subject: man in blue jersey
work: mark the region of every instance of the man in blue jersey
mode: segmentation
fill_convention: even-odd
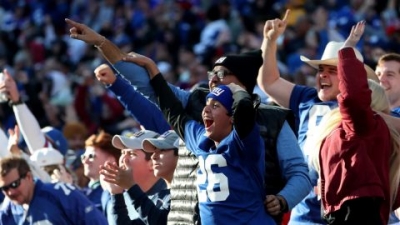
[[[400,54],[394,53],[389,53],[380,57],[375,71],[380,83],[384,88],[388,97],[391,109],[391,113],[393,116],[400,117]]]
[[[264,30],[264,38],[262,46],[264,62],[258,77],[258,84],[262,90],[266,92],[275,102],[284,107],[290,108],[294,112],[296,119],[296,127],[298,134],[298,142],[303,151],[306,161],[308,158],[308,152],[310,149],[307,145],[307,139],[312,135],[315,128],[319,123],[322,117],[332,109],[337,107],[337,103],[336,98],[339,93],[337,73],[338,52],[343,43],[329,42],[326,47],[322,56],[321,60],[310,60],[302,56],[301,60],[305,62],[314,68],[318,69],[316,76],[316,88],[296,85],[280,77],[276,61],[277,45],[277,39],[285,30],[287,22],[286,19],[288,15],[289,11],[287,11],[284,19],[280,19],[270,20],[265,23]],[[321,205],[314,191],[311,191],[307,197],[292,210],[289,224],[325,224],[321,217]],[[310,177],[312,181],[312,185],[317,186],[318,174],[314,171],[310,171]],[[371,68],[365,65],[369,78],[376,79],[374,72]],[[356,50],[357,57],[362,61],[362,55]]]
[[[7,198],[0,208],[0,224],[14,225],[23,224],[68,224],[72,225],[79,224],[91,224],[96,225],[107,224],[106,219],[86,197],[72,185],[61,183],[49,184],[51,183],[43,183],[39,180],[34,179],[28,164],[24,159],[16,156],[10,156],[0,159],[0,188]]]

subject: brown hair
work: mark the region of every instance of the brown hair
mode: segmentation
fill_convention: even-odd
[[[389,54],[385,54],[380,57],[378,61],[378,65],[384,62],[393,61],[397,61],[395,62],[400,63],[400,54],[394,53],[387,53]],[[399,70],[398,72],[400,72]]]
[[[13,155],[2,158],[0,161],[0,174],[3,178],[4,177],[12,170],[17,168],[19,176],[25,175],[29,172],[31,171],[29,166],[25,159],[24,159],[21,157]]]
[[[117,163],[121,154],[121,151],[113,146],[112,143],[112,138],[113,136],[101,130],[98,134],[94,134],[89,137],[85,142],[86,147],[90,146],[98,148],[104,152],[111,155],[115,158],[115,159]]]

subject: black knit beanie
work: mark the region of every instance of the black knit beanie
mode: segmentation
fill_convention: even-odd
[[[262,56],[262,50],[254,50],[256,51],[251,51],[238,54],[230,54],[221,57],[215,62],[213,67],[220,65],[225,67],[236,76],[239,81],[246,87],[247,92],[252,93],[256,84],[259,69],[262,65],[263,61]]]

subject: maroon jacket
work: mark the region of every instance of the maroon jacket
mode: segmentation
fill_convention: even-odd
[[[338,210],[345,201],[361,197],[378,197],[384,200],[381,210],[382,221],[387,224],[390,211],[389,159],[391,151],[390,131],[382,117],[373,111],[370,106],[371,100],[371,92],[368,86],[366,72],[363,64],[356,57],[353,48],[346,48],[339,51],[338,73],[340,94],[338,98],[339,109],[343,119],[337,129],[333,130],[322,144],[319,158],[321,167],[321,193],[322,203],[326,213],[330,213]]]

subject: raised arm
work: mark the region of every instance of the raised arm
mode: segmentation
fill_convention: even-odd
[[[277,40],[280,35],[285,31],[287,23],[287,17],[289,13],[289,10],[287,10],[285,16],[282,20],[280,19],[269,20],[265,22],[264,29],[264,36],[261,48],[262,52],[263,60],[263,64],[259,71],[257,82],[260,88],[278,104],[284,107],[288,108],[292,91],[294,87],[294,84],[280,77],[276,56],[277,52]]]
[[[5,79],[4,84],[0,85],[0,90],[8,92],[8,97],[18,124],[20,131],[24,138],[31,154],[38,149],[45,147],[46,143],[45,135],[43,133],[36,118],[29,109],[26,104],[21,101],[20,96],[16,84],[14,80],[7,70],[4,70]]]
[[[142,55],[137,54],[135,55],[131,55],[129,60],[147,68],[150,78],[150,82],[158,98],[160,108],[168,122],[174,129],[181,138],[184,139],[184,129],[186,122],[190,119],[185,112],[183,105],[175,95],[162,75],[159,71],[154,61]]]
[[[131,82],[134,87],[151,101],[155,103],[158,103],[153,89],[149,83],[149,76],[147,72],[146,68],[138,65],[130,61],[128,55],[135,55],[135,53],[131,53],[127,54],[123,52],[113,43],[84,24],[80,23],[74,21],[69,19],[65,19],[66,23],[71,27],[70,32],[70,37],[76,39],[83,41],[90,45],[94,45],[108,62],[112,64],[113,68],[117,71],[124,77]],[[170,85],[173,90],[175,94],[182,102],[185,107],[186,105],[189,94],[182,90],[177,87]],[[128,60],[122,60],[127,58]]]
[[[127,80],[120,76],[116,76],[108,65],[103,64],[98,67],[94,71],[96,76],[99,81],[108,86],[108,87],[118,98],[121,102],[124,107],[128,110],[131,115],[137,119],[139,123],[149,130],[155,131],[159,133],[163,133],[168,130],[170,130],[170,127],[159,108],[154,103],[150,101],[144,96],[140,93],[132,86],[131,86]]]
[[[240,138],[245,138],[253,129],[256,124],[255,123],[256,116],[255,109],[253,105],[253,102],[249,93],[238,85],[232,83],[228,85],[232,92],[234,101],[232,107],[233,111],[233,115],[234,127]]]
[[[356,53],[354,49],[364,31],[365,25],[365,21],[357,22],[357,25],[353,26],[351,31],[341,50],[339,52],[338,73],[340,94],[338,97],[339,109],[342,115],[343,125],[347,132],[356,133],[360,135],[365,135],[370,133],[374,126],[373,113],[371,106],[371,91],[368,86],[367,77],[367,73],[362,62],[356,57]]]

